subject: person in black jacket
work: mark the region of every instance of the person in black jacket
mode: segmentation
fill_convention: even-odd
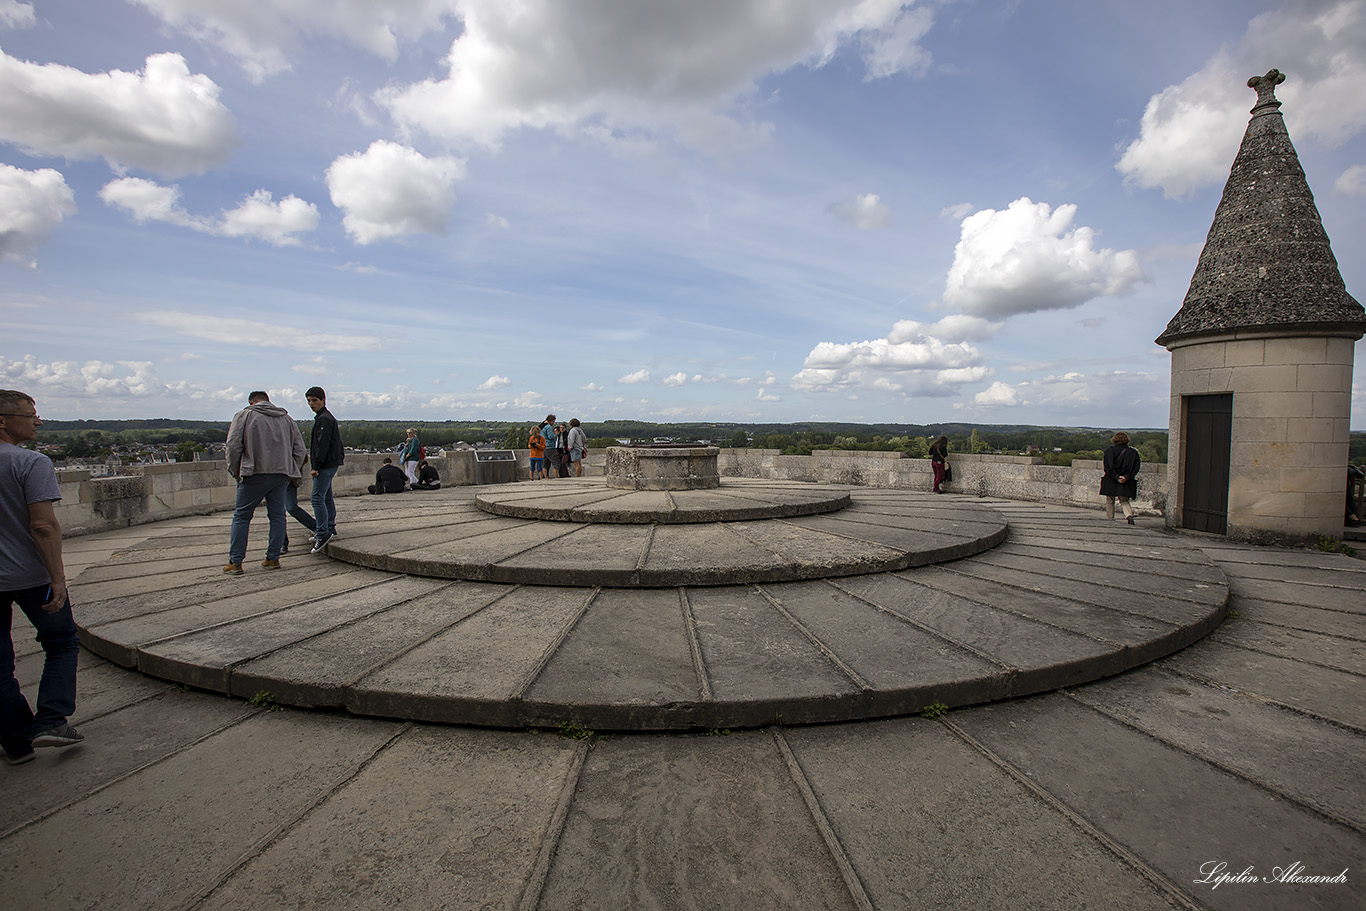
[[[1112,438],[1112,445],[1105,450],[1103,456],[1104,473],[1100,485],[1100,494],[1106,498],[1106,518],[1113,520],[1115,512],[1115,500],[1119,499],[1127,524],[1134,525],[1134,514],[1130,501],[1137,496],[1136,475],[1140,469],[1141,460],[1136,450],[1129,446],[1129,438],[1125,432],[1116,432]]]
[[[344,454],[338,422],[326,407],[325,391],[315,385],[306,391],[307,403],[315,415],[310,446],[311,473],[313,480],[311,500],[315,523],[315,545],[312,552],[321,552],[336,532],[336,514],[332,486],[334,476],[344,461]]]
[[[441,485],[438,471],[423,458],[418,464],[419,481],[415,484],[410,485],[411,490],[439,490]]]
[[[408,489],[408,483],[405,473],[392,463],[392,459],[386,456],[381,467],[376,474],[376,483],[368,488],[370,494],[398,493]]]

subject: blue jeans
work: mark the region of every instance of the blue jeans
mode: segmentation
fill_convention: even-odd
[[[286,509],[289,515],[312,532],[316,530],[316,522],[313,516],[299,506],[297,498],[297,485],[289,483],[286,489]]]
[[[282,474],[260,474],[243,477],[238,483],[235,508],[231,525],[229,555],[229,563],[243,563],[247,546],[249,526],[255,510],[262,500],[266,502],[269,521],[269,537],[266,554],[266,559],[278,559],[283,548],[286,535],[286,489],[291,486],[289,476]]]
[[[41,608],[49,586],[0,593],[0,599],[5,605],[1,618],[6,634],[0,641],[0,746],[15,756],[27,752],[34,734],[64,724],[75,709],[77,665],[79,650],[79,639],[69,599],[60,611],[49,613]],[[22,693],[14,676],[14,647],[9,631],[12,621],[11,606],[17,603],[34,627],[45,654],[45,663],[38,691],[36,716]]]
[[[340,466],[334,466],[329,468],[317,470],[317,476],[313,478],[311,499],[316,525],[317,537],[326,537],[332,535],[335,531],[336,512],[332,489],[332,481]]]

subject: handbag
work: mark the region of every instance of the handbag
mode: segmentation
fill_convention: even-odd
[[[944,476],[943,480],[950,483],[953,479],[953,475],[951,465],[946,462],[944,469]]]

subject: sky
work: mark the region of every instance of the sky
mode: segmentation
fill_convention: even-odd
[[[1366,301],[1366,0],[1150,0],[1146,4],[1061,0],[0,0],[0,385],[30,392],[47,419],[183,418],[225,421],[256,388],[305,417],[304,389],[321,384],[339,420],[585,420],[1029,424],[1151,429],[1167,425],[1170,353],[1153,342],[1180,307],[1256,96],[1245,80],[1275,67],[1288,75],[1277,94],[1350,293]],[[1366,431],[1366,346],[1357,344],[1352,425]]]

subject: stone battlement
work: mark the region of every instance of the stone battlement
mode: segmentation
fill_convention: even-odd
[[[135,466],[124,476],[93,478],[84,470],[58,470],[63,499],[56,509],[65,534],[70,536],[231,509],[235,498],[235,483],[222,460]],[[905,458],[894,452],[819,450],[808,456],[785,456],[775,449],[726,449],[719,452],[718,467],[721,476],[915,490],[931,489],[930,461]],[[1104,504],[1098,494],[1101,462],[1077,460],[1071,467],[1045,465],[1042,458],[952,453],[954,481],[945,488],[951,492],[1099,509]],[[340,497],[364,494],[386,455],[348,452],[346,463],[334,478],[334,494]],[[1164,464],[1146,464],[1140,474],[1140,496],[1134,505],[1143,514],[1164,516],[1167,504],[1167,470]],[[473,451],[459,451],[429,459],[447,487],[472,485],[476,479]],[[601,476],[605,469],[605,450],[591,451],[585,463],[585,475]],[[529,478],[527,450],[518,450],[518,478]],[[307,503],[312,481],[305,476],[298,495],[301,503]]]

